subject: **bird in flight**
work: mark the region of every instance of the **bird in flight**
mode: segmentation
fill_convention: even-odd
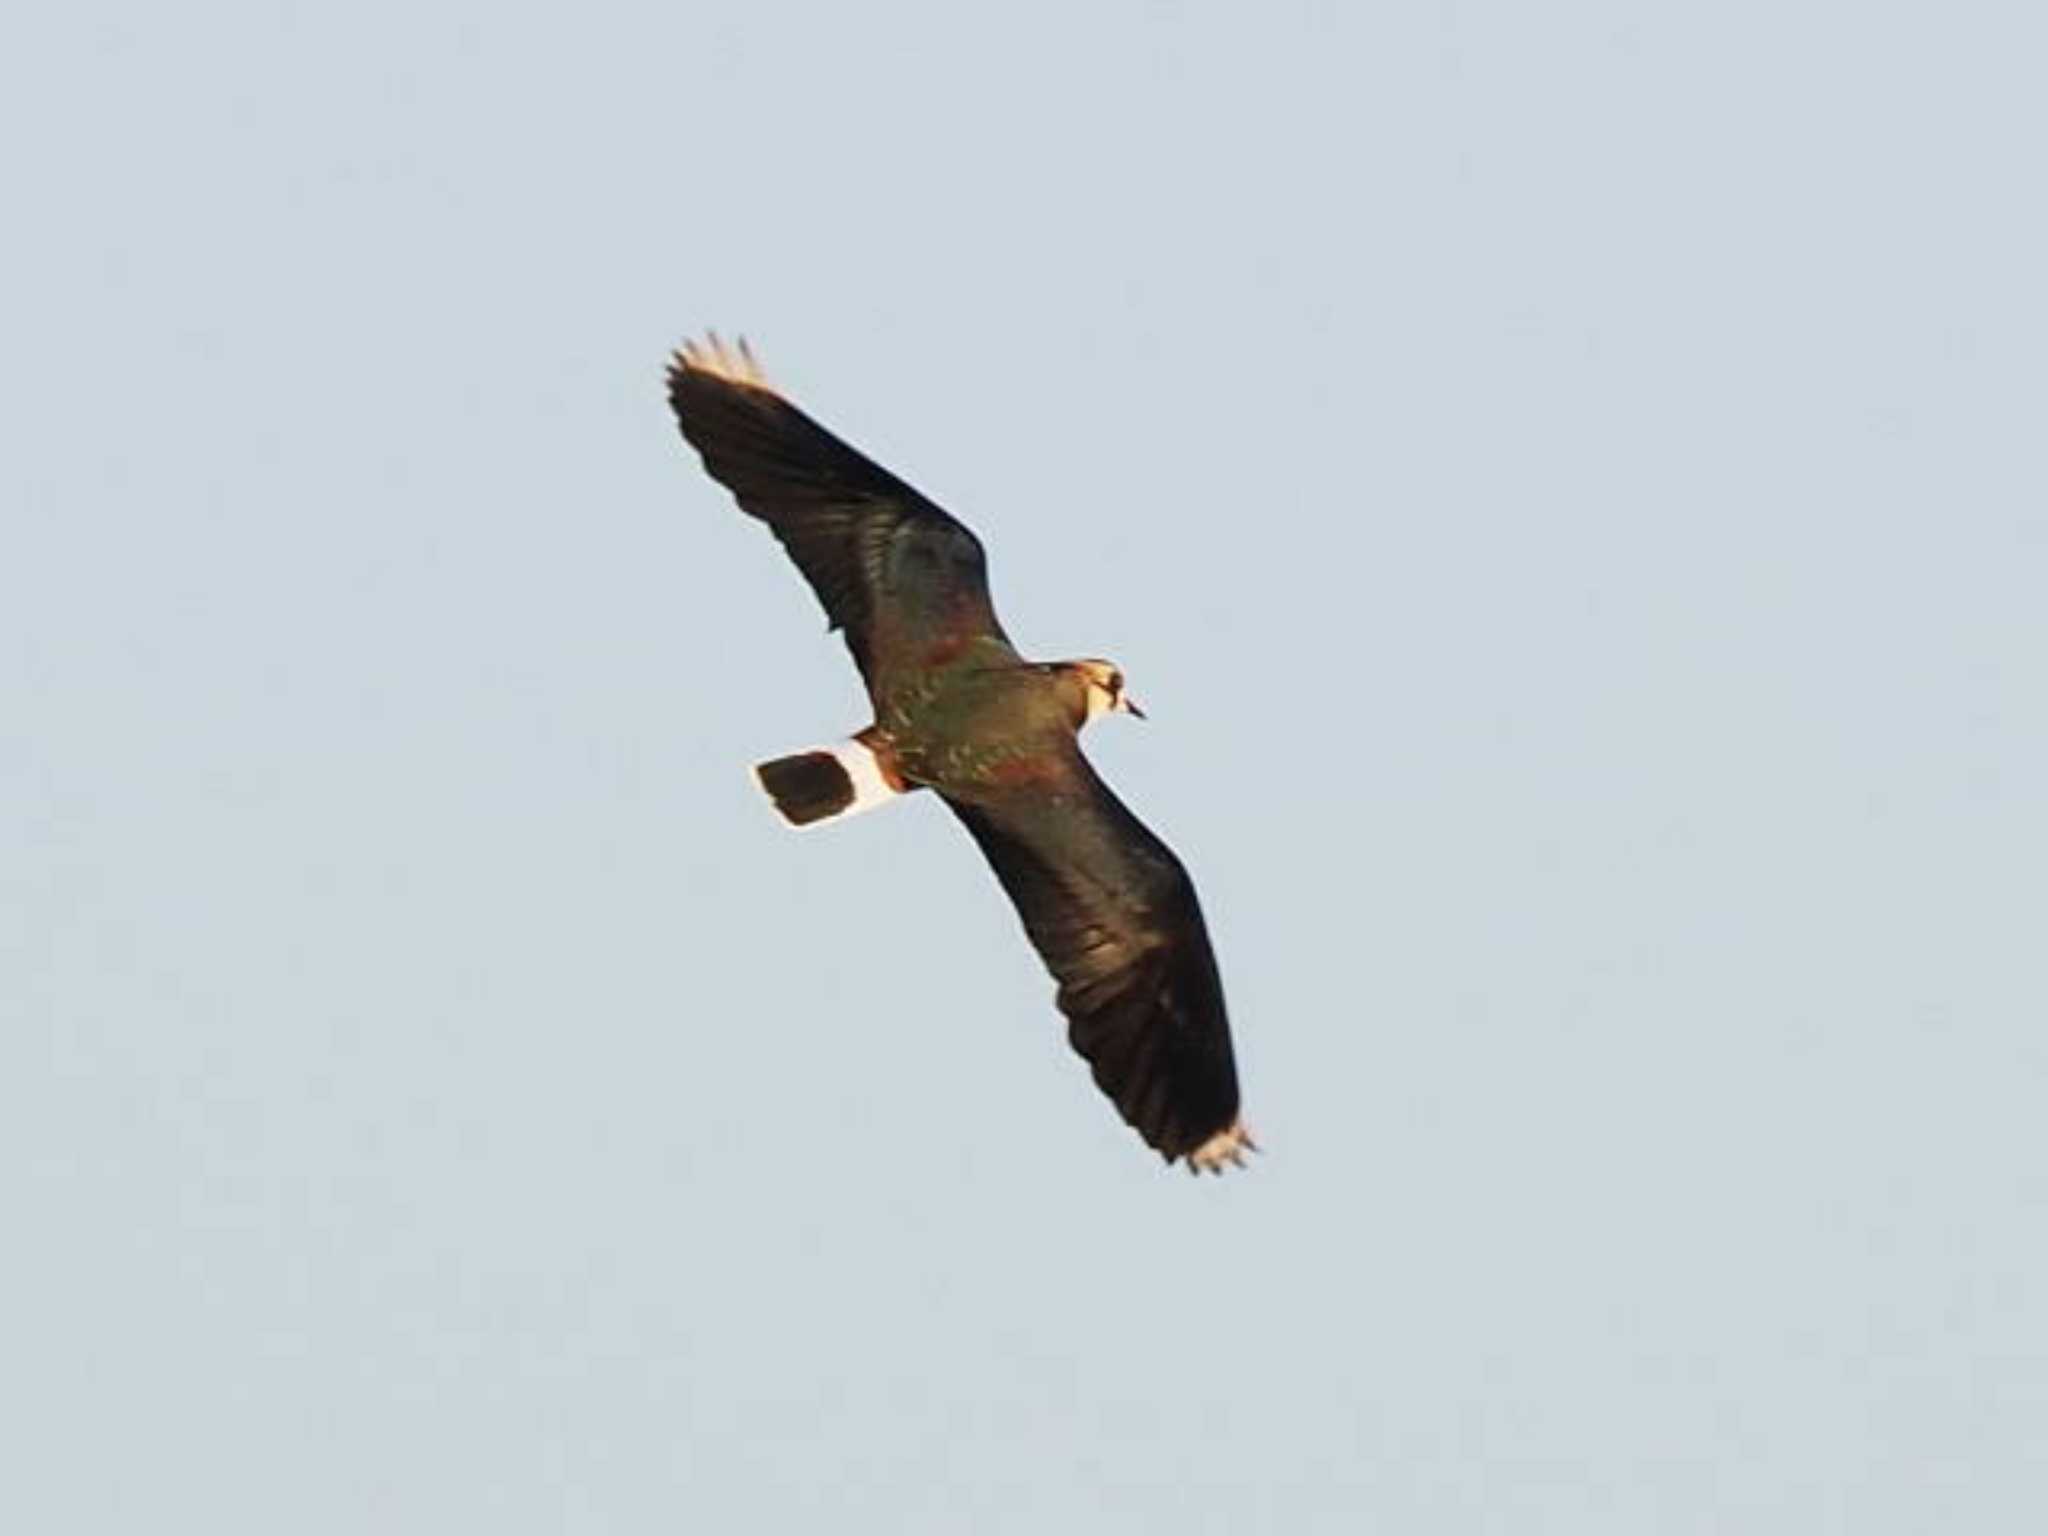
[[[756,777],[786,822],[800,828],[861,812],[921,788],[938,794],[981,847],[1053,978],[1073,1049],[1089,1063],[1095,1082],[1150,1147],[1193,1172],[1219,1172],[1256,1147],[1244,1123],[1220,977],[1193,886],[1179,859],[1110,791],[1079,750],[1079,730],[1104,714],[1143,716],[1126,691],[1123,670],[1105,659],[1028,662],[1011,645],[993,611],[982,544],[964,524],[801,412],[769,383],[744,339],[730,349],[714,334],[682,346],[668,369],[669,398],[684,437],[744,511],[767,524],[816,593],[833,628],[842,631],[874,706],[874,722],[844,741],[757,765]]]

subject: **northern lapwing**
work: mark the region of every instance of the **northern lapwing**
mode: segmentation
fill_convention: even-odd
[[[1078,748],[1081,727],[1106,714],[1139,715],[1120,668],[1105,659],[1028,662],[1009,643],[992,607],[983,548],[972,532],[931,501],[812,420],[769,384],[745,341],[730,349],[715,336],[683,345],[668,370],[669,398],[683,434],[713,476],[781,541],[849,645],[874,707],[874,721],[847,741],[758,764],[754,774],[784,819],[797,828],[852,815],[921,788],[936,792],[976,840],[1020,914],[1029,938],[1053,975],[1072,1044],[1126,1121],[1169,1162],[1218,1173],[1255,1146],[1243,1120],[1221,981],[1194,888],[1180,860],[1108,789]]]

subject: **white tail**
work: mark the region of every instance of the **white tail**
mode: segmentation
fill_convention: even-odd
[[[850,739],[834,746],[817,748],[758,764],[752,772],[787,824],[799,828],[860,813],[900,796],[904,791],[891,782],[874,750],[858,739]]]

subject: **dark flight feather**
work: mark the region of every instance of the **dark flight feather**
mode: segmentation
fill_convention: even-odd
[[[979,845],[1023,919],[1028,936],[1058,984],[1057,1005],[1068,1020],[1070,1042],[1128,1123],[1168,1161],[1184,1156],[1237,1122],[1239,1093],[1220,978],[1193,884],[1177,857],[1116,797],[1075,749],[1063,766],[1059,782],[947,801]]]
[[[709,473],[732,491],[743,509],[768,524],[814,589],[834,628],[840,630],[872,691],[881,672],[925,665],[974,637],[1006,642],[989,594],[984,553],[976,535],[920,493],[831,433],[765,384],[684,354],[677,356],[668,375],[670,401],[684,436],[698,451]]]

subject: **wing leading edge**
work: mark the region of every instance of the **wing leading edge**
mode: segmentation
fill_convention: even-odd
[[[1118,799],[1075,749],[1065,767],[1065,783],[1052,795],[1044,787],[948,803],[983,850],[1058,986],[1057,1005],[1068,1020],[1070,1042],[1125,1120],[1169,1162],[1186,1156],[1192,1170],[1234,1161],[1252,1143],[1239,1118],[1239,1092],[1220,976],[1193,884],[1177,857]]]
[[[982,545],[971,531],[923,495],[817,423],[767,384],[749,349],[727,350],[714,339],[709,345],[691,344],[675,355],[668,374],[669,398],[683,436],[699,453],[708,472],[732,492],[742,509],[768,524],[818,596],[834,629],[840,629],[871,691],[879,674],[896,667],[929,665],[979,639],[1008,644],[992,606]]]

